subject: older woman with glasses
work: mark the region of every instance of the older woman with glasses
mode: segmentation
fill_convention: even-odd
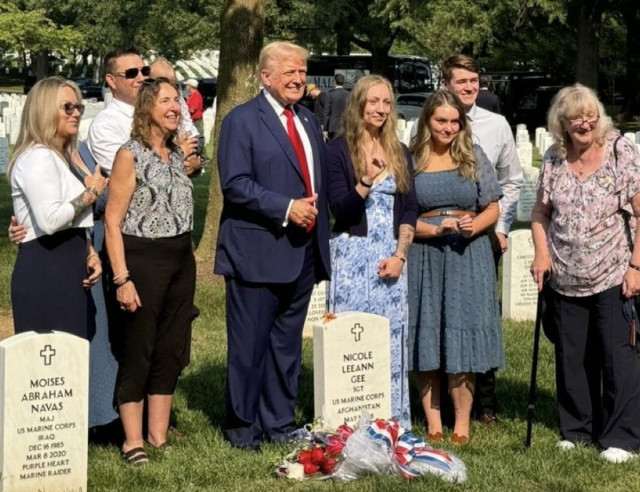
[[[29,93],[23,111],[18,138],[7,174],[11,182],[13,205],[16,218],[24,227],[25,236],[19,248],[11,283],[12,307],[16,334],[31,330],[40,331],[59,330],[90,339],[94,331],[93,306],[89,288],[99,280],[102,271],[100,262],[89,239],[88,230],[93,224],[92,207],[108,183],[100,174],[99,168],[91,175],[82,162],[73,159],[81,116],[84,111],[79,88],[72,82],[56,76],[39,81]]]
[[[143,438],[143,409],[145,397],[148,405],[148,443],[154,447],[165,448],[172,400],[179,375],[188,362],[192,308],[195,289],[195,262],[191,247],[191,232],[193,224],[193,198],[192,185],[185,172],[182,151],[174,141],[180,121],[179,91],[168,79],[145,79],[140,88],[133,119],[132,138],[118,152],[112,171],[105,220],[107,250],[113,273],[113,282],[122,317],[113,324],[121,329],[116,336],[121,343],[116,391],[125,437],[122,449],[124,459],[131,464],[140,465],[148,461]]]
[[[535,252],[531,270],[534,279],[542,291],[545,277],[550,274],[548,286],[545,290],[546,309],[545,328],[553,337],[555,346],[557,396],[562,439],[558,446],[562,449],[573,449],[578,442],[594,442],[603,449],[601,458],[616,463],[629,461],[640,446],[640,369],[635,344],[636,332],[632,297],[640,293],[640,261],[639,232],[634,233],[636,217],[640,215],[640,159],[635,144],[613,132],[611,121],[594,92],[588,88],[577,84],[563,89],[555,96],[548,114],[548,128],[556,143],[544,155],[538,184],[537,199],[532,215],[532,230]]]

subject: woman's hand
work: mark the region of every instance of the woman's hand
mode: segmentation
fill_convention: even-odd
[[[368,182],[373,183],[377,177],[385,171],[387,166],[386,162],[380,152],[379,153],[377,142],[374,140],[373,146],[371,152],[370,158],[366,158],[365,172],[365,176]]]
[[[96,199],[101,195],[108,185],[109,179],[104,177],[101,173],[100,167],[101,166],[97,165],[92,175],[90,175],[84,178],[84,183],[87,188],[94,188],[97,194]]]
[[[630,267],[629,267],[623,277],[622,288],[622,294],[627,298],[629,298],[640,294],[640,272]]]
[[[394,279],[399,278],[403,270],[405,261],[403,261],[400,257],[396,256],[392,256],[384,259],[380,262],[378,269],[378,274],[380,278],[387,279]]]
[[[459,226],[458,224],[459,220],[451,217],[447,217],[442,220],[439,226],[436,227],[436,234],[439,236],[454,234],[460,232]]]
[[[552,268],[550,257],[546,255],[535,255],[530,270],[534,281],[538,287],[538,292],[541,292],[543,288],[544,282],[548,276],[551,272]]]
[[[142,305],[134,284],[132,281],[128,281],[122,285],[116,287],[116,296],[121,310],[133,313]]]
[[[101,262],[96,252],[91,252],[87,258],[87,268],[88,276],[83,282],[83,286],[86,288],[90,288],[97,283],[100,278],[102,274],[102,269]]]
[[[458,219],[458,226],[460,233],[463,237],[468,238],[472,237],[474,233],[474,220],[468,213]]]
[[[192,155],[196,153],[198,146],[198,137],[192,137],[187,133],[182,133],[176,138],[175,143],[180,146],[183,152],[185,160]]]

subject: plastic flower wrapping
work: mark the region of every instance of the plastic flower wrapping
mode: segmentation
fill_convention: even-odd
[[[405,430],[394,420],[372,419],[368,412],[363,412],[360,423],[355,430],[343,424],[336,429],[328,428],[321,419],[292,433],[289,441],[295,449],[277,464],[275,472],[277,476],[300,481],[312,479],[321,480],[330,478],[343,481],[354,480],[367,474],[388,475],[398,474],[408,479],[412,479],[427,474],[433,474],[448,482],[455,483],[465,482],[467,477],[466,467],[460,459],[446,451],[434,449],[422,439]]]

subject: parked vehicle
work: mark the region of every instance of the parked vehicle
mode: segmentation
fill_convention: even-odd
[[[103,99],[103,94],[102,85],[96,83],[91,79],[87,77],[80,77],[72,79],[78,86],[81,92],[83,99],[95,98],[100,101],[104,100]]]
[[[425,101],[431,94],[431,92],[419,92],[417,93],[413,93],[399,94],[396,98],[396,108],[399,118],[407,120],[407,121],[417,119],[419,116]]]

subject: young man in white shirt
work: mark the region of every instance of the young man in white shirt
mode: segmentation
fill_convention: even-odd
[[[447,58],[443,63],[441,69],[443,87],[458,96],[465,107],[472,131],[473,141],[480,146],[492,163],[504,195],[500,200],[500,215],[495,227],[495,235],[492,239],[492,245],[496,267],[500,257],[508,248],[507,237],[511,224],[515,217],[523,176],[522,170],[516,149],[514,139],[510,126],[503,116],[486,110],[477,106],[476,101],[479,90],[479,69],[474,59],[466,55],[458,54]],[[474,400],[474,414],[477,419],[489,425],[496,422],[495,370],[482,374],[476,374],[476,382]]]

